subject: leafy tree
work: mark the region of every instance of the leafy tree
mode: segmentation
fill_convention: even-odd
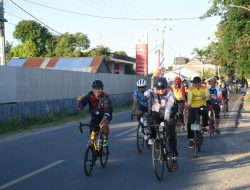
[[[84,51],[89,48],[90,44],[90,41],[86,35],[82,33],[77,33],[73,34],[67,33],[62,34],[64,35],[59,36],[57,41],[56,46],[54,53],[56,56],[73,57],[80,57],[83,52]]]
[[[89,55],[92,56],[103,56],[107,57],[109,56],[111,51],[109,47],[100,46],[96,46],[98,47],[92,49],[91,51],[90,49]]]
[[[18,57],[36,57],[40,56],[39,48],[36,45],[32,40],[27,40],[22,44],[20,44],[15,47],[11,49],[12,54]]]
[[[115,51],[114,53],[118,55],[122,55],[127,56],[127,53],[125,51],[121,50],[119,51]]]
[[[25,44],[26,43],[27,44],[22,47],[36,48],[29,51],[34,52],[30,54],[35,54],[38,56],[42,56],[46,55],[46,43],[52,38],[52,34],[49,32],[47,28],[43,26],[39,23],[33,20],[21,20],[16,26],[15,30],[13,34],[14,38],[15,38],[21,41],[21,43]],[[24,52],[28,52],[29,50],[28,48],[27,50],[23,50]],[[31,44],[32,41],[32,46]],[[19,53],[21,52],[20,50]]]
[[[218,26],[216,33],[216,42],[213,42],[208,46],[213,53],[213,59],[217,64],[222,66],[226,73],[235,73],[229,70],[237,70],[238,76],[242,77],[242,78],[250,76],[250,69],[249,65],[250,55],[250,11],[246,9],[249,5],[249,0],[213,0],[213,3],[210,9],[207,11],[206,16],[215,15],[219,15],[222,19]],[[231,5],[235,5],[240,7],[231,7]]]
[[[11,51],[12,46],[13,48],[13,44],[7,41],[6,42],[5,46],[6,56],[6,63],[8,63],[13,56],[13,53]]]

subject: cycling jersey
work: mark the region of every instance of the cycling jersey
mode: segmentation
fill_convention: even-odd
[[[195,87],[193,86],[189,88],[188,93],[188,105],[189,105],[193,108],[198,108],[202,106],[206,106],[206,100],[207,100],[211,99],[209,97],[209,92],[207,88],[202,86],[198,89]],[[205,96],[206,98],[207,99],[202,99],[202,96]]]
[[[229,92],[228,87],[224,87],[226,88],[221,88],[222,92],[222,98],[226,99],[227,97],[228,99]]]
[[[217,103],[221,103],[222,99],[222,92],[220,86],[216,85],[215,86],[214,88],[215,89],[216,89]],[[211,88],[211,86],[212,85],[208,86],[209,92]],[[214,101],[216,99],[215,95],[212,95],[213,98],[214,96]],[[211,92],[215,93],[214,92],[214,90]]]
[[[104,115],[108,116],[109,120],[112,118],[112,113],[113,111],[110,98],[109,95],[103,92],[98,100],[92,91],[91,91],[83,98],[82,102],[83,108],[88,104],[89,104],[89,112],[90,112],[92,116],[96,117],[97,116],[104,116]]]
[[[143,93],[138,90],[136,90],[133,95],[133,100],[139,104],[139,105],[144,107],[148,107],[148,98],[144,96],[144,93]]]
[[[173,92],[169,89],[167,89],[166,95],[161,95],[157,94],[157,89],[155,88],[151,89],[148,91],[152,94],[151,95],[149,99],[150,104],[151,102],[152,107],[152,111],[157,112],[159,112],[163,114],[164,116],[164,120],[165,120],[169,121],[170,117],[171,108],[174,106],[175,100]]]
[[[218,100],[217,91],[215,88],[211,88],[210,86],[209,90],[210,94],[210,100],[212,104],[218,104]]]
[[[183,86],[179,87],[181,88],[176,88],[175,85],[172,85],[170,88],[171,91],[173,92],[176,99],[176,100],[180,101],[179,100],[185,99],[185,87]]]

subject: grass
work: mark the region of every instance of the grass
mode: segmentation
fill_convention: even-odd
[[[249,104],[250,102],[250,95],[246,95],[245,98],[245,99]]]
[[[0,135],[3,134],[13,133],[30,129],[36,129],[43,128],[69,122],[72,121],[78,120],[90,117],[89,113],[88,112],[88,108],[85,108],[85,109],[75,113],[61,113],[53,114],[51,113],[45,116],[37,118],[28,119],[22,120],[16,117],[11,118],[7,123],[0,123]],[[114,113],[120,112],[127,111],[131,110],[132,104],[133,103],[129,102],[123,105],[113,107],[114,111]]]

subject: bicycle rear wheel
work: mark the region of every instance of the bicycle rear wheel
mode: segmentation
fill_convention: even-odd
[[[96,160],[96,156],[95,151],[94,153],[91,146],[88,146],[85,152],[84,159],[84,170],[86,175],[89,176],[91,175],[93,168],[94,165]]]
[[[140,122],[137,129],[137,146],[138,152],[140,155],[143,151],[144,145],[144,129],[142,124]]]
[[[155,174],[158,180],[162,180],[164,175],[164,165],[165,161],[164,160],[164,155],[163,157],[164,153],[162,152],[163,150],[163,142],[161,140],[157,139],[155,139],[155,140],[152,147],[152,153],[153,169]]]
[[[105,168],[107,164],[108,160],[109,152],[109,148],[106,146],[101,146],[103,147],[99,150],[100,158],[100,162],[102,167]]]

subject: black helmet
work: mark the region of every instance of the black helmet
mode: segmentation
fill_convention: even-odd
[[[158,78],[157,78],[155,82],[155,87],[158,88],[167,88],[167,82],[166,78],[162,77]]]
[[[192,82],[195,84],[201,83],[201,78],[197,76],[195,77],[194,77]]]
[[[104,86],[102,81],[100,80],[95,80],[94,82],[93,80],[92,87],[93,88],[98,87],[103,88],[103,86]]]

